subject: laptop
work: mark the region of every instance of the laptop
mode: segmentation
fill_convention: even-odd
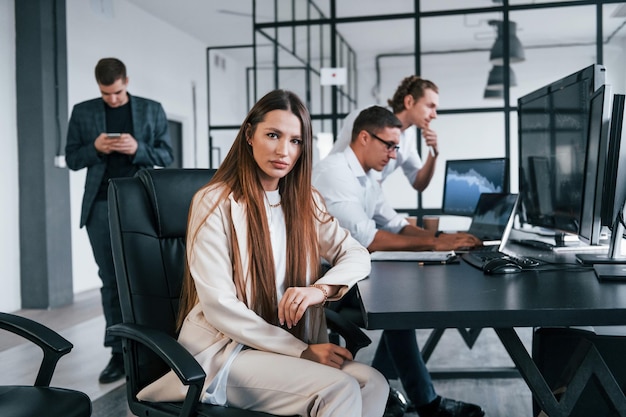
[[[496,251],[505,245],[513,225],[518,198],[518,194],[502,193],[482,193],[476,205],[468,233],[472,234],[482,240],[484,246],[490,246]],[[457,253],[466,252],[463,250],[452,251],[386,252],[372,252],[371,257],[372,261],[385,261],[394,260],[417,261],[424,264],[445,264],[458,262]]]
[[[468,232],[482,240],[484,246],[492,246],[499,245],[507,240],[513,226],[515,214],[518,198],[518,194],[502,193],[482,193],[477,203]]]
[[[533,269],[544,262],[530,257],[514,255],[504,250],[512,229],[518,201],[518,194],[503,194],[491,195],[481,194],[472,223],[477,237],[483,236],[485,247],[478,248],[470,250],[462,255],[463,260],[475,267],[486,271],[485,266],[491,259],[505,258],[514,261],[518,266],[520,270],[526,270]],[[482,230],[490,230],[490,233],[481,233]]]

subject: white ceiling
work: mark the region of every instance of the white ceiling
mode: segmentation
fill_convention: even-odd
[[[237,0],[228,2],[217,0],[126,0],[138,7],[178,28],[204,43],[207,47],[252,44],[252,0]],[[517,34],[525,48],[551,44],[589,43],[595,40],[595,6],[578,6],[574,7],[511,12],[510,19],[517,23]],[[496,34],[494,28],[486,22],[491,19],[503,19],[500,12],[434,17],[421,20],[422,51],[430,53],[449,50],[488,49],[493,44]],[[374,55],[393,52],[412,52],[414,48],[414,28],[412,19],[340,24],[337,30],[358,54]],[[401,13],[410,13],[413,9],[413,0],[337,0],[337,17]],[[621,28],[626,18],[625,3],[605,5],[603,11],[605,29],[604,38],[617,31],[613,41],[626,38],[626,28]],[[492,7],[498,0],[422,0],[420,8],[424,12],[463,7]],[[273,0],[257,0],[257,20],[271,19]],[[511,0],[509,4],[543,3],[548,0]],[[317,0],[316,4],[328,4],[328,0]],[[263,37],[257,37],[259,43]]]
[[[193,37],[205,43],[207,47],[214,46],[246,44],[250,44],[252,40],[252,16],[251,12],[252,0],[232,0],[227,2],[219,0],[126,0],[131,3],[160,19],[187,33]]]

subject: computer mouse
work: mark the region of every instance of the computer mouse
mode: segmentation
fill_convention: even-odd
[[[499,274],[516,273],[522,271],[522,267],[510,259],[504,258],[497,258],[486,261],[482,269],[485,274]]]

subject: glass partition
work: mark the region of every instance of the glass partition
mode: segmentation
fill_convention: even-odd
[[[529,5],[540,4],[563,3],[571,3],[582,2],[585,0],[572,0],[574,1],[566,0],[509,0],[509,5]]]
[[[619,93],[624,94],[626,91],[626,72],[622,69],[626,68],[626,3],[622,2],[617,4],[608,4],[603,6],[602,11],[602,20],[603,24],[602,39],[603,62],[607,70],[607,83],[612,85],[614,93]]]
[[[396,209],[433,213],[441,207],[443,172],[446,159],[509,157],[511,192],[518,190],[517,98],[593,63],[603,63],[607,69],[607,81],[613,85],[615,92],[626,92],[626,73],[620,70],[626,67],[626,7],[623,2],[606,1],[536,0],[509,0],[506,4],[489,0],[396,0],[390,1],[364,0],[355,8],[353,2],[338,0],[255,0],[254,21],[255,56],[250,55],[231,65],[229,59],[242,52],[225,51],[227,71],[219,68],[225,63],[219,58],[208,56],[210,79],[210,123],[239,123],[247,110],[260,95],[276,87],[293,89],[305,100],[314,120],[314,134],[322,152],[341,128],[342,117],[354,109],[374,104],[385,105],[405,76],[417,74],[436,83],[439,88],[439,117],[432,125],[439,134],[441,154],[433,181],[424,193],[418,194],[399,171],[384,183],[384,192]],[[347,82],[342,85],[323,85],[320,69],[334,66],[347,68]],[[229,138],[210,130],[219,148],[224,147]],[[246,105],[235,105],[237,97],[246,97]],[[494,60],[508,50],[509,60]],[[596,39],[598,25],[601,25],[602,39]],[[505,32],[512,36],[502,44]]]
[[[392,29],[386,21],[372,21],[338,24],[337,30],[349,45],[357,41],[377,46],[369,51],[363,51],[358,54],[355,66],[359,69],[355,75],[358,87],[355,95],[358,100],[357,107],[363,107],[375,104],[386,105],[387,101],[393,94],[397,86],[404,77],[415,73],[415,19],[394,19]],[[389,44],[388,38],[402,40],[395,44]],[[346,107],[346,113],[356,107]],[[380,33],[386,34],[383,38]]]
[[[359,2],[357,7],[354,6],[358,3],[338,0],[336,3],[337,7],[336,16],[337,18],[348,17],[365,17],[401,14],[410,14],[414,13],[415,0],[409,0],[378,1],[366,2]]]
[[[518,23],[518,35],[525,49],[526,60],[513,65],[517,76],[518,86],[511,90],[511,105],[516,106],[517,98],[554,81],[577,71],[596,62],[596,44],[595,39],[596,17],[596,6],[585,5],[554,8],[514,11],[510,12],[510,19]],[[568,25],[562,22],[564,12],[568,17]]]
[[[452,11],[462,9],[490,8],[502,5],[492,0],[465,0],[461,1],[449,0],[420,0],[420,11],[425,13],[430,12]]]

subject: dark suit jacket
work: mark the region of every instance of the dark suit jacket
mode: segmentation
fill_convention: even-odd
[[[105,119],[105,105],[101,98],[95,98],[75,105],[69,122],[65,155],[67,166],[73,170],[88,168],[82,205],[80,227],[84,226],[88,218],[106,169],[106,159],[94,148],[94,141],[101,133],[106,132]],[[138,147],[132,162],[140,168],[147,168],[156,166],[167,167],[173,160],[173,156],[165,113],[160,103],[147,99],[129,95],[131,108],[133,128],[133,134],[138,143]]]

